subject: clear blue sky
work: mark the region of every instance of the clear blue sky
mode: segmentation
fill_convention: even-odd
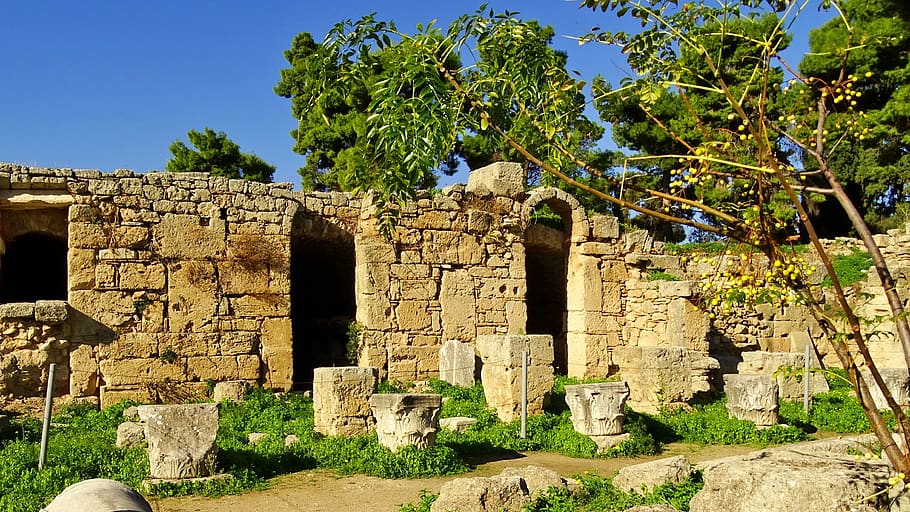
[[[294,153],[289,132],[295,127],[289,101],[276,95],[272,90],[286,64],[283,53],[297,32],[310,32],[318,42],[337,21],[377,12],[380,19],[393,19],[402,31],[436,18],[444,26],[458,15],[474,12],[481,2],[458,1],[264,0],[242,2],[235,0],[108,0],[10,1],[0,3],[0,161],[39,166],[99,169],[105,171],[124,168],[142,172],[162,168],[170,156],[167,147],[178,138],[185,140],[187,130],[208,127],[225,132],[247,152],[254,152],[277,167],[275,181],[290,181],[299,189],[297,170],[304,158]],[[595,25],[615,30],[632,21],[578,7],[578,0],[513,0],[488,2],[491,9],[519,11],[522,17],[554,26],[557,34],[555,44],[569,53],[569,68],[581,71],[587,79],[599,73],[615,79],[621,75],[624,61],[598,44],[581,47],[567,36],[582,35]],[[794,38],[794,51],[806,51],[806,31],[830,15],[811,12]]]

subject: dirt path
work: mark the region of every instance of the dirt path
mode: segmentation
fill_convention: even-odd
[[[313,470],[286,475],[272,480],[269,489],[215,499],[197,497],[149,499],[155,512],[211,512],[231,510],[261,512],[338,512],[356,510],[368,512],[396,512],[402,504],[416,502],[421,489],[437,494],[443,483],[459,476],[424,479],[402,480],[389,480],[360,475],[340,476],[325,470]],[[549,468],[564,476],[581,474],[586,471],[610,477],[623,466],[683,453],[692,462],[740,454],[755,450],[752,446],[716,446],[700,447],[682,444],[670,444],[660,456],[631,459],[575,459],[557,454],[536,452],[520,454],[517,458],[504,459],[479,464],[475,470],[462,476],[489,476],[499,474],[505,467],[541,466]]]

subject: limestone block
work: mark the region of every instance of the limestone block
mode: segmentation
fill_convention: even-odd
[[[35,304],[30,302],[21,302],[17,303],[10,303],[0,304],[0,321],[23,320],[29,321],[34,319],[35,311]]]
[[[68,290],[84,290],[93,288],[95,284],[95,276],[96,252],[92,249],[82,249],[71,247],[68,252]]]
[[[473,280],[466,269],[455,269],[442,272],[439,301],[441,306],[441,319],[444,338],[469,340],[474,339],[477,335],[476,301],[474,291]]]
[[[428,279],[412,280],[404,280],[400,281],[400,298],[403,300],[434,300],[438,295],[438,284],[436,280]]]
[[[644,463],[621,467],[618,474],[613,480],[613,486],[627,492],[635,491],[644,494],[660,485],[681,483],[692,475],[693,469],[691,465],[683,455],[679,455]]]
[[[137,422],[127,421],[118,425],[115,446],[118,448],[131,448],[144,446],[146,442],[144,425]]]
[[[527,295],[527,286],[525,280],[515,279],[484,279],[481,283],[480,289],[477,293],[478,298],[492,298],[496,300],[524,299]]]
[[[592,237],[600,239],[614,239],[619,237],[619,223],[617,217],[602,215],[595,215],[591,217],[592,231]]]
[[[116,266],[110,264],[100,263],[95,268],[95,273],[94,280],[98,289],[113,289],[117,287],[117,270]]]
[[[442,402],[442,396],[437,394],[373,394],[369,400],[370,408],[375,419],[379,443],[395,452],[403,446],[414,446],[421,449],[428,448],[434,444],[439,427],[439,414]]]
[[[247,331],[228,331],[221,334],[216,353],[220,355],[256,354],[261,337],[255,332]],[[266,319],[262,324],[263,338],[269,336],[269,345],[283,344],[290,348],[291,324],[290,319],[277,319]]]
[[[372,430],[374,423],[370,410],[369,399],[375,392],[378,379],[378,369],[374,367],[334,367],[332,368],[315,368],[313,388],[314,429],[322,434],[348,436],[364,434]]]
[[[675,298],[669,302],[667,310],[666,339],[665,344],[684,347],[690,350],[707,352],[709,347],[708,338],[711,329],[709,316],[689,300],[685,298]]]
[[[455,340],[449,340],[442,347],[439,352],[439,379],[456,386],[471,387],[475,384],[475,374],[476,358],[474,350],[471,345]]]
[[[354,236],[355,250],[355,260],[358,266],[362,264],[377,263],[391,264],[396,262],[397,258],[394,246],[386,240],[380,236],[367,236],[359,234]]]
[[[468,232],[473,233],[485,234],[493,228],[494,224],[494,218],[490,213],[480,210],[469,209],[468,212]]]
[[[188,379],[195,380],[202,382],[209,380],[217,381],[228,380],[255,380],[259,378],[260,360],[258,355],[248,355],[191,357],[186,358],[186,373]]]
[[[68,307],[66,301],[62,300],[37,300],[35,304],[34,312],[36,321],[52,325],[63,323],[67,319],[68,313]]]
[[[150,467],[151,478],[172,479],[195,478],[210,476],[214,473],[217,449],[215,442],[218,429],[218,405],[213,403],[169,405],[148,405],[138,407],[138,413],[141,421],[144,425],[148,448]]]
[[[466,265],[479,265],[483,263],[485,254],[484,247],[480,244],[475,236],[452,231],[432,230],[425,230],[422,250],[423,262],[431,263]]]
[[[105,227],[98,223],[72,222],[68,224],[69,244],[70,248],[89,249],[102,249],[108,247],[109,237],[105,230]]]
[[[166,275],[164,265],[157,263],[122,263],[118,269],[118,286],[123,289],[138,290],[163,290],[166,285]]]
[[[803,400],[805,386],[802,380],[802,376],[805,363],[805,357],[804,353],[788,352],[749,351],[741,353],[742,361],[737,366],[737,373],[742,374],[761,374],[770,376],[778,373],[776,379],[780,400]],[[829,388],[827,381],[823,375],[816,373],[810,373],[809,379],[810,389],[810,395],[828,392]],[[781,371],[787,369],[798,372],[800,376],[790,376]],[[811,368],[818,368],[817,364],[812,364]]]
[[[258,294],[256,295],[245,295],[238,297],[233,297],[229,298],[230,307],[236,316],[256,317],[270,317],[289,316],[290,312],[290,302],[289,295],[279,294]]]
[[[884,382],[890,393],[898,405],[904,407],[910,404],[910,377],[906,368],[879,368],[879,372]],[[868,369],[864,367],[860,369],[860,371],[869,388],[874,403],[879,410],[890,410],[884,397],[881,391],[876,385]]]
[[[186,380],[186,369],[185,362],[180,359],[170,362],[157,358],[143,358],[141,359],[101,360],[99,366],[102,377],[107,385],[120,387],[166,381],[175,382],[181,382]]]
[[[153,229],[152,233],[158,249],[158,254],[165,258],[193,259],[220,258],[224,256],[226,248],[226,221],[216,218],[204,218],[194,215],[181,215],[168,213],[163,216],[161,220]]]
[[[213,402],[218,403],[227,400],[237,403],[243,402],[245,398],[249,385],[246,381],[224,381],[215,383],[213,394]]]
[[[511,421],[519,417],[521,408],[521,388],[522,356],[525,350],[529,352],[527,397],[528,401],[528,414],[538,414],[543,412],[543,408],[553,385],[553,369],[554,353],[552,336],[545,335],[512,336],[480,335],[476,341],[476,348],[483,361],[481,376],[485,394],[488,404],[497,411],[497,415],[504,421]]]
[[[107,385],[100,387],[100,407],[105,408],[118,403],[124,400],[128,400],[140,403],[149,403],[157,401],[157,396],[155,392],[146,386],[137,386],[115,387]]]
[[[158,347],[158,335],[147,333],[122,333],[118,338],[111,342],[98,345],[98,355],[100,359],[108,359],[115,360],[119,359],[140,358],[157,357],[159,352]]]
[[[227,260],[218,262],[219,279],[220,278],[225,294],[253,294],[270,293],[269,280],[269,269],[266,265],[258,266],[252,266],[243,261],[234,259]]]
[[[116,226],[112,231],[112,247],[124,248],[143,249],[147,247],[150,240],[150,233],[148,228],[143,226]]]
[[[440,429],[441,428],[457,432],[466,432],[471,426],[475,425],[478,421],[476,418],[468,417],[446,417],[439,420]]]
[[[624,408],[625,402],[629,395],[629,388],[626,382],[609,382],[607,383],[569,385],[565,386],[566,395],[565,400],[571,411],[573,427],[579,433],[590,436],[596,436],[617,435],[623,433]]]
[[[438,346],[418,346],[389,343],[385,360],[388,368],[388,379],[404,382],[414,381],[425,377],[438,377]],[[407,336],[402,336],[402,339],[407,340]]]
[[[213,318],[216,313],[218,304],[216,273],[214,265],[210,262],[191,260],[168,264],[168,319],[170,331],[175,332],[201,332],[214,330]]]
[[[70,387],[69,392],[73,397],[93,396],[97,394],[98,388],[99,367],[92,347],[88,345],[77,345],[70,351],[69,360],[70,372],[69,385]]]
[[[524,194],[524,172],[520,164],[509,162],[497,162],[475,170],[469,174],[466,192],[475,194],[482,197],[491,196],[500,196],[518,199]]]
[[[524,488],[522,479],[516,476],[508,477],[488,477],[458,478],[445,483],[440,490],[439,496],[430,508],[431,512],[468,511],[475,512],[517,512],[530,502],[530,498]]]
[[[428,301],[402,301],[395,309],[398,327],[402,331],[421,331],[431,326],[431,316],[428,310]]]
[[[570,482],[551,469],[533,465],[521,467],[507,467],[500,473],[500,477],[520,477],[524,483],[523,487],[527,490],[529,496],[533,499],[553,488],[564,489]]]
[[[101,479],[89,479],[72,484],[65,489],[44,508],[39,512],[153,512],[150,504],[138,493],[124,484],[113,480]]]
[[[778,421],[778,387],[776,381],[765,375],[751,375],[729,374],[724,376],[728,413],[733,417],[753,422],[760,427],[776,425]]]
[[[681,347],[644,347],[627,346],[613,348],[612,363],[618,366],[621,378],[629,384],[630,390],[629,404],[634,410],[653,413],[658,412],[661,408],[677,403],[688,403],[700,393],[711,391],[711,374],[720,367],[719,362],[703,352],[691,351]]]

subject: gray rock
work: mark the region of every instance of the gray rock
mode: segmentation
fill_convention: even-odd
[[[447,418],[441,418],[439,421],[440,428],[458,432],[463,432],[468,430],[473,425],[477,423],[477,419],[469,417],[449,417]]]
[[[145,430],[142,424],[135,422],[122,422],[117,429],[117,435],[115,445],[118,448],[127,448],[140,447],[146,445]]]
[[[888,493],[876,494],[886,488],[891,471],[886,461],[858,461],[846,456],[831,455],[826,457],[813,453],[799,453],[797,446],[792,449],[764,450],[741,456],[702,463],[704,488],[695,495],[690,504],[691,512],[783,512],[838,511],[869,512],[888,509]]]
[[[621,468],[613,481],[613,485],[622,490],[639,492],[645,489],[652,490],[657,486],[669,483],[677,484],[690,477],[692,473],[692,467],[684,456],[681,455],[629,466]]]
[[[531,500],[522,478],[515,476],[495,476],[488,477],[458,478],[443,484],[438,497],[431,507],[431,512],[484,512],[519,511]]]
[[[196,478],[210,476],[214,473],[216,454],[215,438],[218,430],[218,411],[217,404],[211,403],[201,404],[169,405],[144,405],[138,407],[138,414],[145,427],[145,432],[148,445],[151,479],[173,479]]]
[[[497,162],[472,171],[469,175],[466,191],[482,197],[491,195],[518,198],[525,192],[524,184],[525,178],[521,164],[506,162]]]
[[[218,403],[228,400],[239,403],[244,401],[248,386],[245,381],[224,381],[215,384],[213,392],[213,402]]]
[[[129,487],[119,482],[105,479],[90,479],[73,484],[65,489],[45,508],[40,512],[152,512],[151,506],[141,495]]]
[[[903,406],[910,404],[910,372],[905,368],[880,368],[879,371],[886,386],[894,399],[898,405]],[[874,403],[879,410],[885,410],[889,408],[883,394],[872,379],[871,374],[867,368],[861,368],[861,374],[869,388]]]
[[[253,432],[248,434],[248,443],[251,445],[255,445],[264,439],[268,437],[268,434],[264,433],[257,432]]]
[[[66,301],[60,300],[40,300],[35,303],[34,311],[35,321],[42,322],[49,324],[59,324],[64,322],[67,318],[67,305]]]
[[[509,467],[504,469],[499,476],[506,477],[520,477],[524,482],[529,495],[532,499],[545,492],[552,487],[559,488],[566,488],[568,481],[552,470],[538,466],[531,465],[523,467]]]
[[[12,303],[0,304],[0,320],[15,320],[28,319],[30,320],[34,318],[34,303],[26,302],[21,302],[17,303]]]
[[[636,506],[625,510],[625,512],[679,512],[675,508],[670,505],[666,504],[658,504],[656,505],[646,505]]]

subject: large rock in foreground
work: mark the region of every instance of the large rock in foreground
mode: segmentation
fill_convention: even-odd
[[[39,512],[152,512],[150,505],[141,495],[129,487],[117,481],[104,479],[90,479],[73,484],[65,489],[45,508]]]
[[[704,486],[690,502],[690,512],[788,512],[833,511],[867,512],[889,510],[890,500],[886,490],[891,471],[886,462],[879,460],[859,461],[842,449],[845,445],[822,442],[817,447],[812,443],[790,447],[758,451],[746,455],[702,463]]]
[[[553,487],[560,488],[569,488],[571,493],[578,487],[576,482],[564,479],[552,470],[536,466],[527,466],[523,468],[505,468],[500,475],[491,477],[456,478],[442,485],[439,496],[431,507],[431,512],[518,512],[535,497]]]

